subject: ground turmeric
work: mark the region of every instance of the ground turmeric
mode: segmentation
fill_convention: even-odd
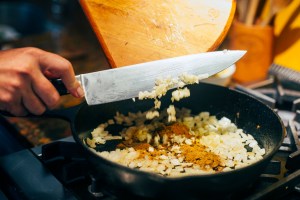
[[[157,133],[161,136],[163,136],[165,134],[169,136],[172,135],[182,135],[186,137],[186,138],[190,138],[192,136],[189,134],[189,130],[187,126],[183,124],[179,123],[175,123],[170,125],[164,127],[164,128]]]
[[[225,168],[221,166],[221,161],[220,157],[212,152],[208,151],[206,147],[204,145],[198,144],[196,144],[192,146],[188,145],[182,145],[181,147],[182,153],[185,158],[185,161],[199,165],[201,169],[205,170],[209,169],[213,169],[216,171],[222,171],[223,168]]]
[[[184,162],[191,163],[198,165],[202,170],[208,170],[212,169],[216,171],[222,171],[223,168],[220,157],[207,149],[206,146],[196,143],[197,144],[190,145],[184,144],[180,145],[181,154],[184,158]],[[142,159],[146,157],[151,160],[156,158],[159,156],[163,155],[167,156],[167,152],[171,152],[170,150],[173,146],[161,146],[160,149],[155,148],[149,144],[144,142],[136,142],[128,144],[124,142],[120,144],[119,143],[118,148],[132,147],[139,152],[139,158]],[[164,135],[170,136],[173,135],[182,135],[187,138],[191,138],[188,127],[186,125],[179,123],[175,123],[167,126],[164,126],[155,133],[160,135],[161,137]],[[152,151],[149,151],[149,148],[153,148]]]

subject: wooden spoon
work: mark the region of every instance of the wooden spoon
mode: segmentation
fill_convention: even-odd
[[[248,12],[246,18],[245,24],[248,25],[253,25],[254,21],[258,6],[259,2],[259,0],[252,0],[248,3],[250,3]]]

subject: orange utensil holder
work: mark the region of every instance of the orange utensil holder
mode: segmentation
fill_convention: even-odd
[[[274,37],[273,28],[270,26],[266,26],[254,25],[248,26],[244,24],[234,20],[229,35],[230,39],[229,44],[229,48],[235,50],[247,50],[247,52],[243,58],[236,63],[236,71],[233,76],[234,81],[241,83],[250,83],[262,80],[267,77],[268,70],[273,61],[273,55]]]

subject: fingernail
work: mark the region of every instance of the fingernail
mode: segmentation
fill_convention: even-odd
[[[77,89],[77,96],[79,97],[83,97],[84,96],[84,92],[81,86],[80,85]]]

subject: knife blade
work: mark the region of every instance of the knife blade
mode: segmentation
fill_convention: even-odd
[[[78,75],[76,77],[83,87],[85,94],[85,98],[88,105],[94,105],[129,99],[137,97],[140,91],[151,91],[155,84],[156,79],[169,77],[176,78],[184,73],[196,75],[207,74],[211,76],[219,72],[224,70],[232,65],[242,57],[247,52],[240,50],[224,50],[222,51],[218,51],[195,54],[160,60],[127,66],[123,67]],[[51,81],[61,94],[64,89],[58,89],[59,87],[63,87],[62,82],[59,83]]]

